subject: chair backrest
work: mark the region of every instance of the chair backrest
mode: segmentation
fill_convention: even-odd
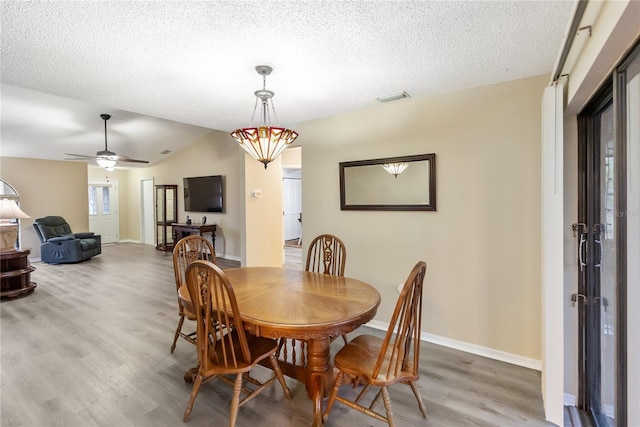
[[[173,260],[176,289],[185,284],[185,275],[188,265],[195,260],[205,260],[214,263],[216,262],[214,249],[210,241],[199,235],[191,235],[185,237],[178,241],[173,250]]]
[[[346,259],[346,251],[344,243],[336,236],[329,234],[323,234],[316,237],[311,243],[308,250],[305,269],[307,271],[328,274],[338,276],[344,276],[345,263]]]
[[[35,219],[33,226],[42,244],[49,239],[55,237],[69,236],[75,238],[67,221],[62,216],[48,216]]]
[[[223,271],[210,261],[193,261],[187,268],[186,279],[188,291],[197,317],[196,330],[197,335],[196,342],[199,362],[202,369],[207,370],[214,364],[219,367],[237,368],[239,360],[250,364],[251,357],[242,321],[233,289],[228,279]],[[236,354],[239,344],[240,354]]]
[[[426,270],[426,262],[420,261],[415,265],[403,286],[400,294],[379,354],[373,373],[374,380],[382,372],[387,378],[399,375],[401,371],[407,371],[410,367],[410,374],[418,376],[420,345],[420,336],[422,312],[422,295],[424,278]]]

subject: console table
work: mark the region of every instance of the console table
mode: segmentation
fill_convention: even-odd
[[[204,233],[211,233],[211,238],[212,244],[215,251],[215,240],[216,224],[198,224],[194,223],[190,224],[182,223],[172,223],[172,229],[174,248],[178,241],[184,237],[195,234],[199,234],[200,236],[204,236]]]
[[[28,256],[30,253],[30,249],[16,251],[0,252],[0,297],[5,298],[13,298],[31,293],[38,285],[34,282],[30,281],[30,273],[34,271],[35,267],[30,266]]]

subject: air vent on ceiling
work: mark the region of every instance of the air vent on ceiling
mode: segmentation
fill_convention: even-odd
[[[395,94],[380,97],[376,98],[379,102],[388,102],[406,98],[410,97],[410,95],[405,91],[403,91],[403,92]]]
[[[160,153],[161,154],[165,155],[171,152],[171,150],[165,150]]]

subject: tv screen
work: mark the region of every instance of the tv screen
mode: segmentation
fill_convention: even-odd
[[[221,174],[216,176],[194,177],[183,178],[184,194],[184,204],[186,212],[223,212],[223,186]]]

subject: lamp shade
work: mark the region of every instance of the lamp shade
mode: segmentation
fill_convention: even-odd
[[[266,169],[268,163],[272,161],[280,155],[283,150],[297,138],[298,134],[292,130],[284,128],[265,126],[260,127],[246,128],[238,129],[230,134],[236,139],[242,148],[254,158],[263,163]]]
[[[14,223],[10,223],[9,220],[24,218],[30,218],[30,216],[25,213],[20,209],[15,200],[4,198],[0,200],[0,252],[14,251],[18,233],[18,225]]]
[[[408,166],[408,162],[396,162],[392,163],[386,163],[381,166],[389,173],[393,175],[397,178],[397,176],[405,170]]]
[[[4,198],[0,200],[0,220],[4,220],[24,218],[30,218],[30,216],[23,212],[19,207],[15,200]]]
[[[96,161],[98,165],[106,169],[112,169],[117,163],[117,161],[115,160],[104,158],[98,158]]]

